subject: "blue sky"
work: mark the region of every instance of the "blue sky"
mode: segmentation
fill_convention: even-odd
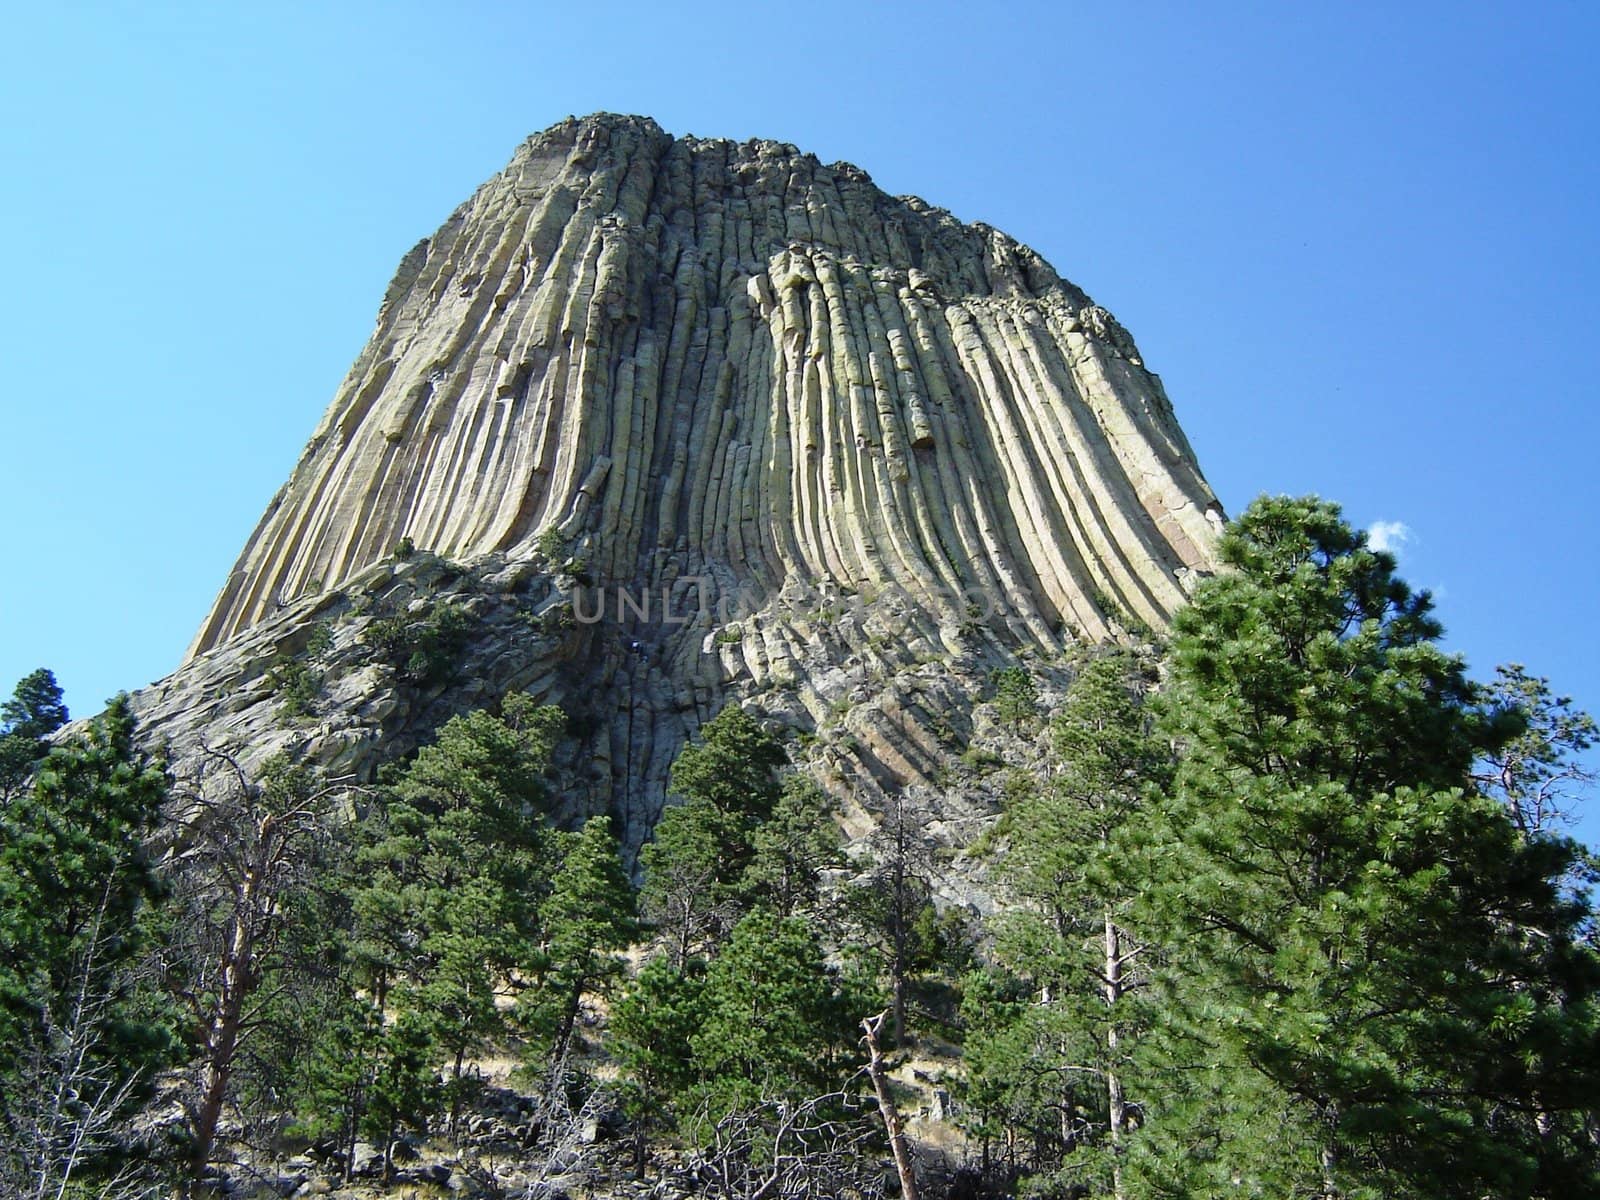
[[[0,686],[41,664],[55,669],[76,712],[172,670],[256,519],[287,473],[365,337],[398,258],[508,158],[518,140],[564,116],[602,109],[649,113],[675,134],[778,137],[1021,238],[1121,318],[1165,382],[1212,485],[1233,512],[1260,491],[1321,492],[1361,524],[1403,523],[1402,571],[1438,594],[1451,642],[1485,676],[1499,660],[1520,659],[1592,710],[1600,709],[1600,658],[1594,634],[1597,395],[1588,353],[1600,328],[1600,83],[1600,8],[1585,4],[1181,5],[1023,4],[996,18],[969,4],[373,4],[11,6],[0,56],[0,215],[9,245],[0,305]]]

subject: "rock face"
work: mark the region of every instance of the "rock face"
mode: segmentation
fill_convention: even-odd
[[[179,673],[137,698],[148,726],[182,753],[202,739],[287,748],[358,771],[422,738],[441,716],[520,686],[564,704],[576,719],[564,762],[575,810],[613,810],[636,845],[660,812],[670,760],[690,732],[732,697],[754,702],[804,735],[807,757],[865,830],[879,789],[949,782],[950,763],[970,732],[961,723],[995,667],[1028,655],[1045,670],[1067,642],[1165,622],[1212,563],[1210,541],[1222,518],[1161,388],[1116,320],[1017,241],[911,198],[886,196],[855,166],[822,163],[782,143],[673,138],[648,119],[603,115],[563,122],[522,144],[507,167],[406,256],[385,298],[374,334],[230,574]],[[373,622],[411,622],[413,641],[443,607],[464,615],[442,674],[377,660]],[[285,720],[285,671],[314,674],[317,692]]]

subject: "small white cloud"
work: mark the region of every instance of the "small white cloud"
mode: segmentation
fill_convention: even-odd
[[[1368,530],[1368,544],[1373,551],[1385,551],[1398,554],[1403,547],[1414,539],[1412,532],[1404,522],[1381,520],[1372,523]]]

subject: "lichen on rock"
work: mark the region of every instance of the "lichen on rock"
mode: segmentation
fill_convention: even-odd
[[[509,164],[406,256],[384,299],[376,328],[286,483],[246,545],[179,671],[138,700],[153,734],[175,744],[250,738],[358,770],[413,743],[438,716],[526,687],[581,714],[566,761],[576,808],[614,812],[635,847],[660,815],[670,761],[694,729],[731,698],[751,700],[792,727],[816,733],[843,704],[848,734],[812,747],[817,772],[868,821],[872,790],[935,783],[961,748],[937,732],[980,696],[991,671],[1027,651],[1048,660],[1074,639],[1100,640],[1131,624],[1160,628],[1213,563],[1210,547],[1220,512],[1164,395],[1124,328],[1023,244],[914,199],[889,197],[850,164],[827,166],[783,143],[674,138],[646,118],[600,115],[562,122],[524,142]],[[455,669],[424,687],[354,660],[319,668],[328,695],[286,727],[249,667],[362,594],[419,588],[442,561],[462,572],[431,584],[474,608]],[[390,560],[402,540],[422,552],[418,562]],[[548,606],[527,620],[529,596]]]

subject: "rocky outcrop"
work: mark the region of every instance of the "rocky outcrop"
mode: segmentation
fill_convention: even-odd
[[[850,164],[826,165],[786,144],[674,138],[646,119],[604,115],[563,122],[525,142],[505,168],[405,258],[383,302],[375,332],[232,571],[179,673],[139,699],[149,726],[178,748],[226,733],[241,744],[278,744],[362,770],[444,712],[523,686],[580,713],[569,762],[580,807],[616,810],[636,844],[660,812],[668,763],[691,731],[731,697],[753,699],[807,737],[808,757],[868,826],[875,789],[940,782],[991,669],[1024,654],[1046,664],[1072,639],[1102,639],[1118,627],[1163,625],[1211,563],[1210,542],[1221,516],[1161,388],[1122,326],[1023,245],[910,197],[890,198]],[[459,604],[473,619],[448,678],[401,702],[393,668],[358,662],[375,609],[348,615],[353,591],[390,605]],[[249,689],[328,613],[344,622],[340,692],[313,701],[293,737],[282,735],[281,700]],[[449,581],[422,578],[444,562]]]

